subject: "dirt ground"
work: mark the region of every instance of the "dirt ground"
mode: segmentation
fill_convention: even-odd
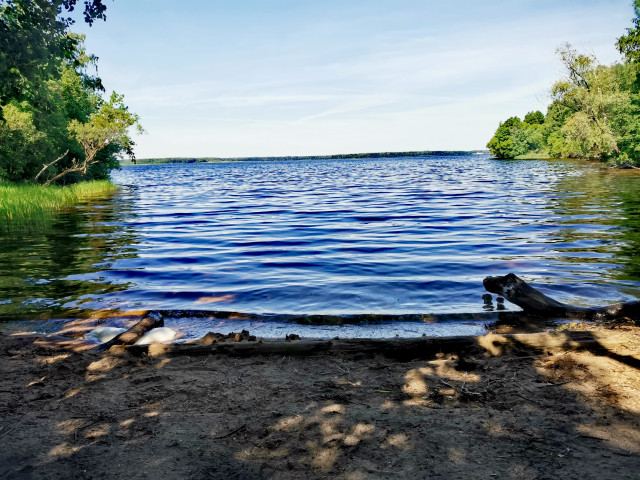
[[[92,479],[113,478],[142,479],[392,479],[396,478],[501,479],[640,479],[640,328],[626,326],[613,331],[624,339],[616,345],[583,349],[530,347],[521,342],[494,353],[478,346],[461,352],[402,362],[378,355],[319,354],[310,356],[256,356],[237,358],[226,355],[185,356],[142,355],[82,352],[78,343],[52,348],[32,337],[0,336],[0,478]],[[593,336],[612,333],[611,329],[592,328]]]

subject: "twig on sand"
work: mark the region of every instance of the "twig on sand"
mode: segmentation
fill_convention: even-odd
[[[212,437],[212,439],[220,439],[228,437],[246,428],[246,425],[244,424],[242,425],[236,429],[223,435]]]
[[[569,380],[567,381],[556,383],[548,383],[540,385],[539,384],[539,388],[550,387],[552,387],[564,385],[572,382]]]

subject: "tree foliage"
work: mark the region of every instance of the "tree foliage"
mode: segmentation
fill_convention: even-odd
[[[530,125],[541,125],[544,123],[545,117],[543,113],[539,111],[534,111],[536,112],[530,112],[525,115],[524,119],[524,123],[526,123]]]
[[[493,155],[500,159],[508,158],[512,158],[517,155],[514,146],[514,133],[521,127],[522,123],[519,117],[511,117],[504,122],[500,124],[494,136],[487,145]]]
[[[43,82],[56,75],[62,61],[79,62],[77,44],[80,37],[76,35],[70,35],[68,29],[74,22],[70,17],[62,15],[63,11],[72,12],[78,0],[8,0],[0,8],[0,101],[6,101],[10,99],[22,99],[34,95]],[[90,24],[99,19],[106,19],[106,7],[101,0],[87,1],[84,6],[84,19]]]
[[[627,29],[627,34],[620,37],[617,42],[616,45],[621,54],[625,56],[627,62],[640,62],[640,0],[635,0],[634,5],[634,10],[635,16],[632,22],[634,27]]]
[[[525,120],[521,121],[518,117],[512,117],[500,124],[494,136],[487,145],[493,155],[502,159],[513,158],[539,149],[543,143],[544,135],[543,125],[545,116],[540,112],[530,112],[525,116]]]
[[[565,144],[561,149],[563,156],[583,158],[608,159],[620,153],[618,143],[621,132],[616,131],[614,119],[619,117],[629,104],[629,92],[622,89],[614,68],[599,65],[594,57],[581,55],[568,44],[558,50],[559,55],[567,73],[567,77],[555,83],[550,91],[554,102],[570,111],[561,128]]]
[[[110,169],[118,166],[117,156],[123,153],[131,153],[133,144],[127,133],[130,126],[138,124],[138,118],[126,110],[122,97],[114,94],[106,101],[102,95],[104,89],[95,69],[97,59],[84,50],[84,36],[71,33],[68,28],[75,22],[68,16],[76,7],[79,0],[10,0],[0,4],[0,180],[18,181],[33,180],[43,182],[74,183],[82,178],[93,179],[106,178]],[[113,140],[103,143],[97,152],[84,148],[82,130],[102,128],[108,129]],[[84,0],[83,16],[87,23],[106,18],[106,7],[103,0]],[[108,105],[122,115],[121,129],[114,137],[109,122],[99,122],[107,113]],[[93,156],[87,160],[88,152]]]
[[[625,56],[625,63],[608,66],[600,65],[594,56],[580,53],[569,44],[565,44],[556,51],[565,72],[564,78],[555,82],[550,91],[552,102],[548,107],[546,116],[539,112],[529,112],[521,125],[505,129],[502,123],[488,145],[493,155],[499,158],[512,158],[519,155],[534,153],[546,154],[550,156],[596,159],[607,161],[619,166],[640,166],[640,0],[635,0],[635,10],[634,27],[618,40],[617,47]]]

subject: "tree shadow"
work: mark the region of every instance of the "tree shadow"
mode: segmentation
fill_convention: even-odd
[[[210,372],[206,368],[192,369],[188,377],[177,371],[164,373],[172,360],[165,358],[137,358],[127,355],[97,354],[80,347],[81,343],[72,340],[36,341],[25,336],[10,338],[0,334],[0,369],[4,379],[0,394],[0,478],[231,478],[244,479],[263,478],[258,467],[235,460],[233,453],[219,447],[228,441],[222,436],[235,425],[236,419],[227,416],[216,408],[215,401],[200,375]],[[196,409],[188,400],[194,396],[205,405]],[[209,435],[220,438],[205,445],[200,442]]]
[[[0,336],[0,367],[5,381],[0,391],[0,475],[4,478],[280,478],[488,478],[634,478],[640,470],[640,393],[636,346],[615,347],[594,333],[584,333],[594,341],[578,349],[569,336],[557,335],[551,345],[529,344],[526,336],[487,336],[458,350],[403,360],[377,354],[317,354],[302,357],[286,356],[172,355],[168,349],[157,355],[97,354],[45,346]]]

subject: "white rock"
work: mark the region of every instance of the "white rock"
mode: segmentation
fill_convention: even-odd
[[[153,343],[163,343],[172,341],[176,336],[176,331],[168,327],[161,327],[153,329],[148,332],[135,343],[137,345],[145,345]]]
[[[99,327],[85,334],[85,338],[92,339],[101,343],[107,342],[126,330],[125,328],[109,327]]]

